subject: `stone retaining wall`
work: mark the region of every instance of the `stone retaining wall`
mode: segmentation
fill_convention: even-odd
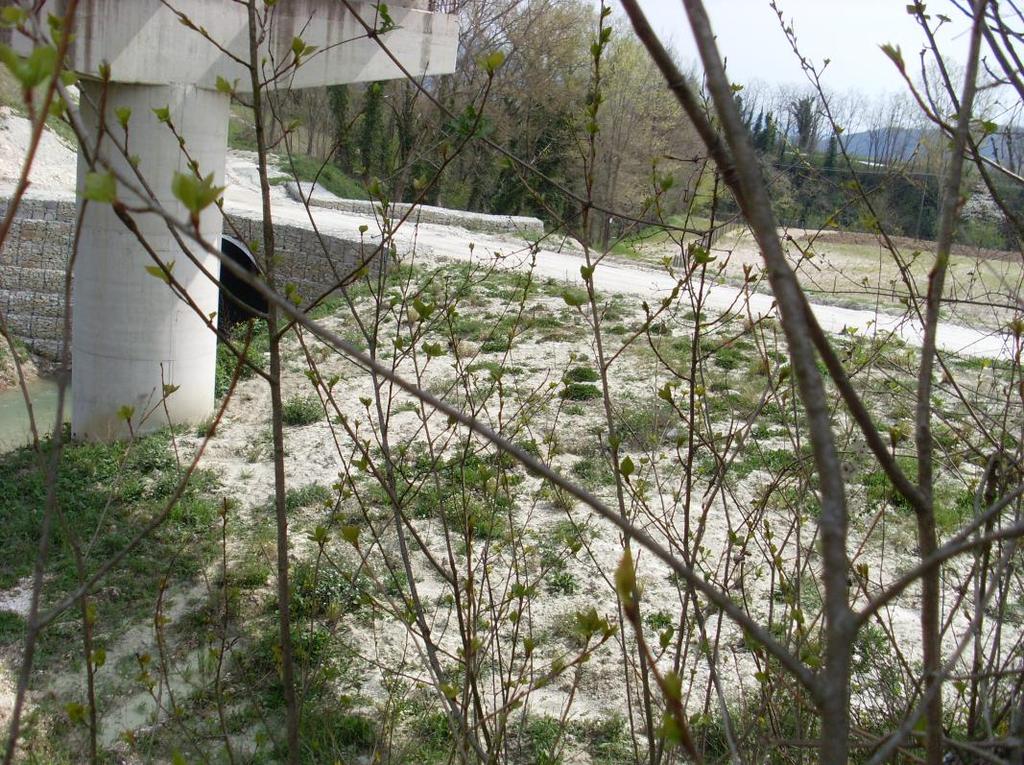
[[[472,231],[487,233],[516,233],[524,235],[544,236],[544,223],[535,217],[477,213],[419,204],[410,215],[410,222],[460,227]],[[285,184],[286,193],[295,201],[306,202],[311,206],[377,218],[383,213],[381,203],[362,200],[345,199],[335,196],[318,185],[299,185],[293,181]],[[403,217],[414,207],[407,203],[391,203],[389,212],[392,216]]]
[[[30,199],[22,201],[4,246],[0,252],[0,308],[13,335],[36,354],[51,359],[58,358],[66,310],[64,295],[66,273],[71,250],[76,210],[75,201]],[[363,257],[360,243],[323,235],[323,243],[312,230],[278,223],[275,233],[279,277],[282,282],[294,284],[302,298],[308,301],[328,290],[360,263]],[[225,225],[225,233],[234,235],[236,228],[244,242],[259,241],[262,237],[262,223],[260,219],[229,215]],[[0,198],[0,217],[6,215],[9,200]]]

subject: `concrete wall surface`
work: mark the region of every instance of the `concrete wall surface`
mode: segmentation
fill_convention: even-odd
[[[172,4],[156,0],[79,0],[69,67],[87,76],[96,76],[102,63],[109,63],[113,82],[144,84],[188,83],[215,90],[218,76],[234,84],[238,93],[251,92],[248,70],[233,59],[250,60],[247,7],[232,0],[175,0]],[[287,0],[264,10],[268,15],[268,32],[258,54],[267,60],[269,69],[280,69],[295,60],[291,45],[296,36],[317,50],[303,57],[301,66],[288,70],[287,88],[299,88],[397,78],[405,76],[375,40],[368,38],[360,19],[376,30],[383,24],[375,2],[353,2],[354,14],[336,0]],[[386,3],[395,26],[379,36],[381,41],[414,76],[454,72],[459,30],[456,16],[426,11],[430,4],[417,0]],[[45,0],[39,13],[44,22],[50,12],[62,17],[67,0]],[[31,48],[31,41],[17,32],[10,41],[23,54]],[[194,28],[186,28],[180,18],[187,18]],[[206,39],[199,29],[205,30],[211,40]]]

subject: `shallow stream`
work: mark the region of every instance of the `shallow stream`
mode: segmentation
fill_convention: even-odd
[[[0,454],[31,443],[31,431],[21,388],[16,386],[0,393]],[[54,381],[47,379],[37,379],[29,383],[29,391],[36,423],[42,437],[52,432],[56,413],[58,385]],[[70,396],[65,404],[65,420],[70,421]]]

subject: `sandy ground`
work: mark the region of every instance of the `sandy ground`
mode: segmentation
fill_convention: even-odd
[[[46,128],[42,134],[39,146],[31,168],[30,180],[34,188],[41,190],[57,189],[74,191],[77,169],[77,150],[69,146],[55,133]],[[31,123],[26,119],[13,113],[9,107],[0,107],[0,184],[12,185],[19,181],[30,137]]]

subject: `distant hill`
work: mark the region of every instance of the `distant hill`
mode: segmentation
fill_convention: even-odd
[[[901,161],[911,159],[926,132],[920,129],[892,128],[894,129],[875,129],[842,135],[842,140],[847,152],[853,156],[873,161]]]
[[[910,159],[923,139],[928,136],[932,135],[935,131],[916,128],[883,128],[844,134],[842,140],[847,152],[853,156],[873,162],[883,162],[904,161]],[[1018,158],[1024,153],[1024,130],[1017,130],[1012,132],[1009,139],[1003,131],[988,137],[982,146],[982,151],[985,156],[1005,160],[1010,140]],[[825,151],[827,147],[827,138],[821,142],[821,150]]]

